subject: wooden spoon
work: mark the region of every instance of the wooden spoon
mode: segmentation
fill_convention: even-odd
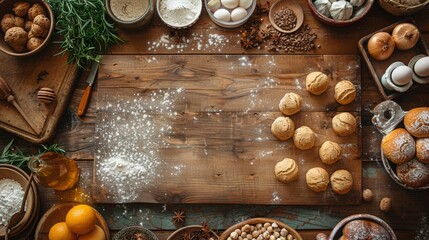
[[[3,99],[10,103],[15,107],[35,133],[37,134],[38,133],[37,128],[35,125],[21,108],[15,100],[15,97],[14,97],[11,89],[5,80],[0,76],[0,99]]]
[[[18,224],[19,224],[24,217],[26,213],[25,209],[26,201],[32,182],[34,174],[34,172],[31,172],[24,194],[23,199],[21,203],[21,207],[19,211],[13,214],[8,223],[6,226],[5,236],[5,240],[9,240],[8,239],[9,230],[11,230]]]

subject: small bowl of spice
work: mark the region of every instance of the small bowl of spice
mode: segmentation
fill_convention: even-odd
[[[299,3],[293,0],[279,0],[273,4],[270,9],[269,14],[269,19],[274,28],[281,32],[286,33],[290,33],[294,32],[300,28],[303,23],[304,17],[303,11]]]
[[[251,16],[255,10],[256,6],[256,0],[204,0],[206,9],[209,16],[214,23],[222,27],[229,28],[235,28],[240,26],[244,24]]]
[[[201,13],[202,6],[202,2],[199,0],[157,0],[157,11],[159,16],[164,23],[168,26],[172,28],[178,29],[182,29],[190,27],[198,20]]]
[[[106,10],[109,15],[115,22],[119,26],[125,28],[132,29],[136,29],[141,28],[145,26],[153,19],[154,11],[154,4],[153,0],[105,0]]]
[[[158,240],[158,238],[153,232],[146,228],[139,226],[131,226],[120,230],[119,232],[115,234],[112,240],[119,240],[130,239],[139,240]]]

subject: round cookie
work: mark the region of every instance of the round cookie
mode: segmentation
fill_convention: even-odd
[[[416,140],[416,156],[419,161],[425,163],[429,163],[429,138],[421,138]]]
[[[392,162],[397,164],[401,164],[406,162],[410,160],[414,157],[416,150],[416,146],[415,142],[413,138],[405,129],[401,128],[397,128],[385,136],[382,140],[381,144],[381,148],[385,157]]]
[[[333,164],[338,161],[341,157],[341,146],[338,144],[334,142],[330,141],[325,141],[322,145],[319,150],[319,156],[322,162],[326,164]]]
[[[356,118],[351,114],[347,112],[343,112],[338,114],[333,117],[332,122],[333,129],[336,134],[340,136],[347,136],[352,134],[356,131],[357,125]]]
[[[306,126],[303,126],[295,130],[295,132],[293,136],[294,145],[298,148],[302,150],[306,150],[312,148],[315,144],[316,136],[312,129]]]
[[[415,108],[408,111],[404,117],[404,125],[407,131],[412,135],[419,138],[429,137],[429,107],[418,107],[420,108]]]
[[[295,129],[295,125],[293,121],[288,117],[279,117],[277,118],[276,118],[271,127],[271,131],[274,136],[280,140],[287,140],[291,138],[294,134]]]
[[[275,173],[276,179],[280,181],[285,183],[289,183],[295,181],[298,177],[298,166],[294,160],[289,158],[286,158],[276,164],[275,167]]]
[[[315,192],[319,192],[326,191],[327,188],[329,183],[329,176],[328,172],[324,169],[319,167],[314,167],[316,168],[312,168],[307,172],[306,177],[307,186],[313,191]]]
[[[356,96],[356,90],[355,85],[351,82],[347,80],[344,80],[337,83],[334,90],[335,91],[334,96],[335,99],[339,104],[346,105],[354,101],[354,100]]]
[[[299,95],[295,93],[291,92],[287,93],[286,93],[282,99],[281,99],[279,104],[279,108],[282,113],[286,115],[292,115],[300,111],[301,110],[302,102],[302,97]]]
[[[427,164],[422,163],[415,159],[413,159],[403,164],[398,165],[396,169],[396,172],[398,177],[401,181],[402,182],[408,186],[412,187],[417,188],[425,186],[429,184],[429,165]]]
[[[352,189],[353,183],[353,179],[351,173],[346,170],[343,169],[335,171],[331,176],[330,179],[332,189],[335,193],[340,194],[346,194]]]
[[[315,95],[319,95],[326,91],[328,87],[329,83],[329,80],[327,75],[321,72],[313,72],[309,74],[308,74],[306,78],[306,90],[311,93]]]

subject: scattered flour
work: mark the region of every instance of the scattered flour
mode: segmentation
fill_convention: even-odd
[[[0,182],[0,226],[5,226],[8,222],[11,216],[15,213],[19,211],[22,200],[23,199],[24,191],[20,184],[14,180],[10,179],[1,179]]]

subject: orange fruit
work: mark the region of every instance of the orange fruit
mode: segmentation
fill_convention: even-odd
[[[93,208],[89,206],[84,204],[80,204],[75,206],[68,211],[65,222],[66,222],[68,228],[73,232],[79,234],[85,234],[89,232],[94,229],[96,222],[96,217],[95,212]]]
[[[72,232],[70,231],[65,222],[58,222],[50,228],[48,236],[49,240],[77,240],[77,236]]]
[[[96,225],[94,229],[88,233],[80,235],[79,236],[78,240],[105,240],[106,238],[105,234],[102,228]]]

